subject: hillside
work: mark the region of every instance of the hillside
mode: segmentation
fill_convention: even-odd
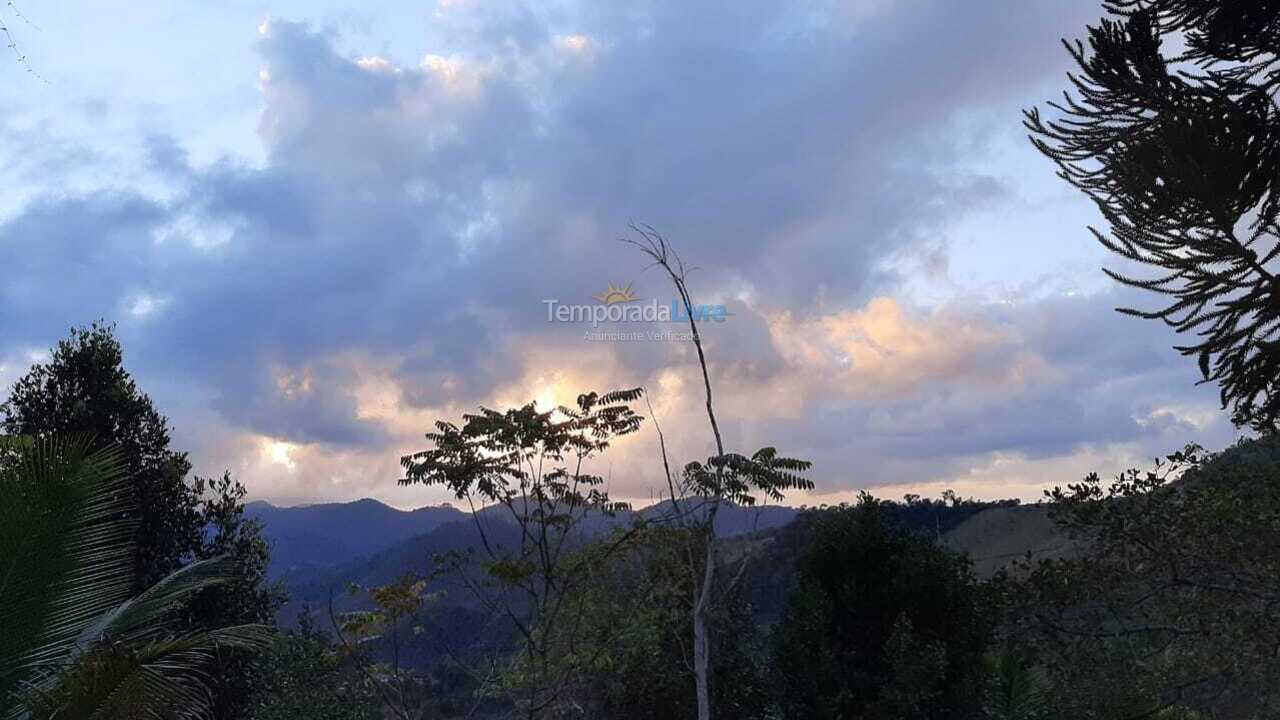
[[[1050,518],[1050,504],[994,507],[976,514],[941,535],[944,545],[969,555],[979,576],[986,578],[1018,559],[1029,557],[1034,560],[1078,557],[1083,549],[1083,540],[1067,536]],[[1172,480],[1156,493],[1179,493],[1212,490],[1236,496],[1242,508],[1265,502],[1251,496],[1258,492],[1265,492],[1267,480],[1275,476],[1280,463],[1280,437],[1272,436],[1241,441],[1211,456],[1203,464]]]
[[[1079,550],[1080,542],[1068,537],[1053,523],[1049,515],[1049,505],[1028,505],[990,508],[972,516],[941,537],[945,546],[969,556],[979,577],[988,578],[1014,561],[1030,557],[1034,560],[1069,557]]]

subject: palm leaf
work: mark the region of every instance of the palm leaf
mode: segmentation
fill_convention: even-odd
[[[120,454],[115,448],[92,450],[88,436],[33,438],[0,437],[0,553],[0,707],[4,707],[14,689],[50,663],[64,657],[91,621],[127,598],[133,585],[132,526],[125,519],[130,499]]]
[[[82,647],[101,641],[139,643],[172,634],[175,629],[176,611],[182,608],[196,594],[208,588],[233,582],[237,579],[235,560],[227,554],[190,564],[172,573],[141,593],[105,613],[89,626],[76,643]]]
[[[89,438],[0,438],[0,521],[0,717],[19,720],[46,718],[208,718],[213,699],[209,669],[223,648],[261,649],[270,643],[271,629],[257,624],[211,629],[189,628],[180,610],[200,591],[237,579],[235,560],[225,556],[194,563],[173,573],[131,600],[133,573],[132,525],[128,520],[130,489],[121,470],[120,455],[113,449],[91,451]]]
[[[213,700],[209,670],[219,651],[227,648],[262,649],[271,642],[271,630],[262,625],[244,625],[217,629],[143,643],[98,643],[79,658],[71,668],[27,690],[24,705],[12,718],[38,720],[69,717],[90,719],[147,718],[174,720],[189,718],[210,718]]]

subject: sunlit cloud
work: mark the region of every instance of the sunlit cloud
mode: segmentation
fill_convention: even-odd
[[[384,58],[376,56],[360,57],[354,62],[360,67],[370,72],[391,73],[396,70],[395,66],[389,61]]]
[[[562,53],[587,63],[594,61],[600,49],[600,43],[586,34],[578,33],[572,33],[554,37],[554,47]]]
[[[263,438],[262,443],[262,453],[267,461],[283,467],[291,471],[296,470],[297,465],[292,456],[297,449],[296,445],[287,442]]]

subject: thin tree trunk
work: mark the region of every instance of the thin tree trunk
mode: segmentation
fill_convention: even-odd
[[[714,583],[715,551],[714,519],[718,506],[718,498],[708,512],[705,557],[705,564],[700,592],[694,608],[693,619],[694,643],[693,647],[695,680],[698,716],[698,720],[711,720],[711,710],[709,672],[710,658],[709,634],[707,626],[707,617]]]
[[[709,671],[711,661],[710,636],[707,619],[712,599],[715,569],[715,521],[722,495],[722,483],[719,478],[724,469],[717,465],[717,486],[705,519],[705,562],[701,585],[693,611],[694,640],[693,647],[698,720],[712,720]],[[714,437],[718,458],[725,455],[724,443],[714,410],[712,388],[707,361],[692,306],[691,296],[686,283],[685,269],[678,255],[671,254],[665,241],[653,228],[631,225],[632,229],[638,232],[649,245],[628,241],[645,252],[668,273],[676,288],[685,309],[704,382],[706,412]],[[670,264],[674,256],[676,267]]]
[[[716,532],[714,522],[719,508],[721,491],[718,482],[718,486],[705,520],[705,563],[700,591],[693,613],[694,637],[694,668],[699,720],[711,720],[711,710],[709,670],[711,658],[709,631],[707,620],[714,585]],[[723,456],[725,452],[722,438],[713,407],[712,390],[707,363],[694,315],[690,296],[682,274],[675,282],[685,307],[704,382],[706,410],[715,440],[718,456]]]

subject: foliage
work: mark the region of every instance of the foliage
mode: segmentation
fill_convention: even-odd
[[[269,649],[254,664],[256,681],[254,690],[247,704],[246,716],[247,720],[379,720],[382,716],[376,690],[345,652],[325,634],[317,629],[310,613],[303,611],[297,630],[279,634]]]
[[[750,558],[742,569],[741,583],[758,622],[764,625],[773,625],[780,621],[789,597],[796,585],[796,564],[810,541],[815,523],[827,510],[821,507],[805,509],[797,514],[795,521],[771,531],[762,538],[745,537],[722,540],[724,555],[741,554]],[[911,493],[900,500],[879,500],[883,520],[892,528],[924,534],[935,538],[942,537],[978,513],[991,508],[1016,507],[1020,502],[1016,500],[979,500],[962,498],[954,492],[944,491],[940,498],[925,498]],[[747,550],[738,554],[737,546],[744,546]]]
[[[1043,673],[1032,665],[1030,661],[1014,647],[1007,647],[998,652],[990,653],[985,660],[988,679],[988,688],[985,706],[985,716],[991,720],[1039,720],[1054,717]]]
[[[5,434],[34,436],[79,434],[91,437],[94,449],[115,445],[120,451],[136,517],[137,572],[129,574],[136,579],[136,591],[156,582],[194,556],[201,544],[201,522],[196,489],[184,481],[191,466],[185,454],[169,449],[170,427],[124,368],[122,349],[110,326],[94,324],[88,328],[73,328],[70,337],[59,342],[51,351],[49,361],[34,365],[13,387],[10,396],[0,408]]]
[[[0,556],[5,559],[0,609],[0,707],[12,718],[92,717],[205,717],[214,704],[207,671],[218,653],[229,648],[256,649],[267,643],[269,628],[257,624],[193,628],[181,618],[191,597],[234,579],[231,559],[216,558],[191,564],[169,575],[134,598],[127,597],[134,584],[129,496],[124,489],[123,461],[115,447],[93,451],[87,439],[40,438],[2,438],[0,444],[7,461],[0,466],[0,487],[8,500],[0,511]]]
[[[1219,2],[1215,0],[1108,0],[1112,17],[1089,29],[1089,52],[1081,42],[1064,43],[1081,71],[1070,79],[1077,94],[1049,104],[1061,117],[1045,120],[1035,108],[1025,114],[1034,145],[1057,164],[1060,176],[1095,201],[1110,227],[1110,236],[1091,230],[1102,244],[1125,259],[1157,270],[1156,277],[1144,278],[1107,270],[1119,282],[1169,297],[1167,306],[1157,311],[1120,310],[1141,317],[1161,320],[1182,333],[1196,333],[1197,339],[1177,349],[1197,357],[1205,380],[1219,382],[1223,406],[1231,405],[1236,423],[1260,429],[1274,428],[1280,418],[1280,348],[1277,344],[1280,316],[1274,262],[1280,252],[1280,171],[1280,119],[1274,98],[1280,83],[1280,17],[1273,2]]]
[[[983,660],[993,629],[994,617],[987,592],[976,582],[967,559],[937,546],[929,536],[891,525],[882,502],[864,494],[856,505],[828,509],[813,517],[813,535],[798,564],[798,583],[775,637],[775,671],[778,677],[778,702],[787,718],[978,718],[984,698]]]
[[[35,439],[0,437],[0,450],[11,458],[0,466],[0,492],[6,500],[0,504],[0,557],[3,561],[0,591],[0,701],[11,696],[21,683],[29,682],[38,667],[70,653],[81,633],[98,617],[128,598],[132,589],[131,526],[120,519],[128,505],[120,453],[112,448],[90,451],[85,438]],[[89,586],[93,593],[80,591]]]
[[[176,619],[191,596],[235,577],[231,562],[217,558],[185,566],[99,620],[79,642],[80,650],[72,654],[59,672],[42,675],[22,696],[32,718],[95,717],[208,717],[217,703],[210,674],[219,655],[229,650],[258,651],[269,643],[271,630],[262,624],[193,629]]]
[[[519,671],[505,672],[506,681],[499,686],[523,715],[534,717],[555,712],[569,678],[551,661],[561,645],[575,638],[577,616],[565,601],[590,570],[571,553],[585,538],[579,530],[586,521],[612,515],[627,505],[613,502],[602,488],[604,477],[588,472],[588,462],[607,449],[615,439],[637,431],[642,419],[629,407],[642,393],[637,389],[579,395],[575,406],[540,412],[533,403],[503,412],[482,408],[478,414],[466,415],[462,427],[441,420],[427,437],[434,447],[402,458],[405,475],[402,484],[442,485],[469,503],[481,543],[483,577],[471,578],[468,572],[477,565],[465,558],[453,567],[482,605],[514,627],[520,643]],[[514,548],[491,541],[487,523],[508,521],[519,530]],[[631,533],[623,533],[616,542],[624,544]],[[493,511],[482,511],[477,505],[493,505]]]
[[[642,529],[621,549],[607,539],[579,550],[584,565],[592,569],[589,580],[579,584],[567,601],[579,626],[570,643],[557,647],[551,662],[569,679],[558,717],[570,718],[628,717],[637,720],[671,720],[694,717],[695,695],[690,639],[697,572],[689,572],[688,562],[701,562],[700,532],[656,524]],[[711,616],[713,646],[711,674],[714,706],[728,717],[747,719],[765,716],[771,698],[765,673],[763,640],[739,584],[728,587]]]
[[[274,625],[276,612],[286,599],[283,589],[267,582],[266,573],[270,558],[269,549],[258,522],[244,518],[246,488],[225,471],[222,476],[212,479],[194,477],[192,488],[201,499],[198,509],[203,532],[201,543],[195,554],[197,560],[226,557],[233,571],[227,582],[217,584],[191,596],[184,611],[184,621],[191,627],[253,624]],[[217,655],[212,673],[215,699],[214,717],[231,718],[242,716],[248,697],[258,681],[254,667],[256,652],[229,649]]]
[[[1280,640],[1275,612],[1280,596],[1280,437],[1246,440],[1214,457],[1193,445],[1170,455],[1149,471],[1128,470],[1108,484],[1093,474],[1080,483],[1052,491],[1061,526],[1092,540],[1084,557],[1037,564],[1014,594],[1024,600],[1018,616],[1025,643],[1033,647],[1054,685],[1054,701],[1074,718],[1133,718],[1160,711],[1229,710],[1241,718],[1269,714],[1280,673],[1274,650]]]
[[[608,448],[613,439],[637,431],[642,420],[628,405],[640,397],[640,389],[613,391],[602,396],[595,393],[579,395],[575,409],[563,406],[550,411],[539,411],[533,403],[503,412],[482,407],[479,414],[465,415],[462,428],[440,420],[426,437],[435,447],[401,458],[406,474],[400,484],[444,485],[460,499],[501,504],[518,521],[527,519],[553,526],[565,526],[583,509],[617,510],[599,488],[604,478],[583,472],[583,463]]]
[[[740,505],[751,506],[757,502],[757,495],[763,495],[767,500],[782,501],[787,491],[813,489],[813,482],[801,475],[813,465],[807,461],[778,455],[774,447],[764,447],[749,456],[731,452],[709,458],[705,463],[696,461],[686,464],[683,473],[683,489],[686,495],[697,497],[710,497]]]
[[[191,466],[185,454],[170,449],[170,426],[124,368],[122,349],[110,326],[96,324],[74,330],[51,350],[49,361],[36,365],[14,385],[9,399],[0,408],[5,432],[40,437],[74,434],[85,439],[86,449],[114,447],[123,465],[119,493],[129,501],[124,509],[135,541],[129,556],[136,566],[116,576],[133,581],[132,593],[141,592],[183,565],[199,560],[229,555],[235,578],[192,594],[181,619],[190,629],[274,622],[274,612],[282,600],[281,591],[266,586],[267,547],[258,525],[243,518],[245,488],[226,474],[216,479],[186,478]],[[217,655],[215,717],[233,717],[249,689],[248,654],[230,650]]]
[[[961,497],[952,490],[944,490],[938,499],[925,498],[915,494],[906,494],[901,501],[883,501],[881,505],[889,522],[907,528],[932,533],[937,536],[945,534],[978,513],[994,507],[1017,507],[1021,502],[1015,499],[987,501]]]
[[[244,501],[247,491],[243,484],[233,479],[228,471],[221,476],[211,479],[195,476],[191,487],[201,499],[198,510],[203,531],[200,545],[195,552],[196,559],[226,556],[234,561],[236,568],[234,581],[218,587],[206,595],[193,599],[189,611],[195,621],[272,623],[276,611],[284,599],[283,590],[267,583],[266,574],[270,553],[260,522],[246,518]]]
[[[410,670],[402,661],[406,633],[417,635],[424,630],[418,623],[424,610],[436,601],[436,595],[426,591],[430,578],[407,574],[392,584],[367,589],[374,606],[372,610],[348,612],[340,615],[330,615],[344,655],[363,674],[365,682],[388,713],[402,720],[415,720],[425,716],[431,689],[429,679]],[[377,663],[371,656],[370,647],[380,643],[389,655],[388,663]],[[353,584],[348,590],[353,594],[361,592],[362,588]]]

